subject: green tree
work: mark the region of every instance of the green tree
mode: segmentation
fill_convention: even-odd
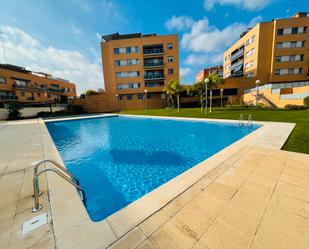
[[[8,108],[7,120],[16,120],[21,118],[21,114],[20,111],[22,108],[21,104],[17,102],[14,102],[10,104]]]
[[[224,79],[216,74],[217,73],[213,72],[212,73],[211,72],[207,78],[210,81],[207,84],[207,88],[209,89],[210,93],[210,111],[211,113],[212,103],[212,91],[213,89],[217,89],[218,87],[218,85],[224,84]]]
[[[85,93],[86,96],[98,95],[99,93],[97,91],[93,90],[89,89],[91,90],[87,90]]]
[[[205,88],[205,84],[203,79],[202,81],[198,82],[197,82],[190,87],[187,91],[187,94],[193,96],[198,96],[200,98],[201,110],[202,112],[204,108],[203,94],[204,96]]]
[[[183,90],[183,88],[180,84],[178,80],[170,80],[168,83],[168,85],[164,87],[163,91],[168,95],[168,102],[171,99],[174,106],[174,97],[176,97],[177,101],[177,110],[179,113],[180,105],[180,94]]]

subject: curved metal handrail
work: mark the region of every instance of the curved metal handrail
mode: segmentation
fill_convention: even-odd
[[[47,168],[35,174],[35,175],[33,179],[34,200],[34,205],[36,205],[32,208],[32,212],[36,212],[42,209],[42,205],[39,202],[39,189],[38,178],[42,173],[49,172],[53,172],[57,174],[65,180],[71,184],[76,188],[82,193],[82,195],[81,197],[83,202],[85,199],[85,193],[83,189],[77,184],[74,182],[68,177],[57,169],[53,169]]]
[[[73,178],[77,185],[78,184],[79,186],[79,180],[64,167],[60,165],[57,161],[50,159],[45,159],[31,163],[34,165],[34,175],[36,175],[38,171],[40,165],[44,163],[49,162],[51,163],[63,171],[71,177]],[[39,191],[39,195],[42,195],[42,191],[41,193],[40,190]],[[39,189],[39,183],[37,187]]]

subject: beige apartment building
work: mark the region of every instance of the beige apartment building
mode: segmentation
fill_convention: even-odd
[[[50,74],[39,72],[35,72],[19,66],[8,64],[0,64],[0,107],[11,102],[19,102],[25,104],[44,104],[58,102],[66,102],[68,98],[76,98],[76,85],[64,79],[54,77]]]
[[[224,58],[223,75],[227,82],[241,79],[246,82],[247,88],[251,88],[255,87],[255,81],[260,79],[261,85],[271,84],[274,93],[281,95],[289,94],[290,98],[295,98],[299,97],[299,103],[301,103],[303,97],[309,94],[309,90],[303,87],[309,85],[309,34],[308,30],[309,22],[309,18],[305,12],[300,12],[290,18],[272,20],[272,21],[259,23],[242,34],[240,39],[227,50],[224,54]],[[287,104],[287,96],[276,96],[276,102],[283,98]],[[300,94],[296,87],[302,87],[304,94]],[[298,94],[293,96],[293,92]]]
[[[164,86],[171,80],[179,80],[178,35],[162,35],[150,34],[144,35],[140,33],[122,35],[115,33],[116,34],[106,35],[102,37],[101,47],[105,89],[105,93],[108,97],[117,101],[117,105],[119,105],[119,109],[135,109],[146,108],[163,107],[166,105],[166,97],[163,91]]]

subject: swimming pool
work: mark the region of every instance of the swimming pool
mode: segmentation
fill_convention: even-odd
[[[199,120],[185,120],[122,116],[91,118],[87,119],[47,122],[46,125],[61,156],[68,170],[79,179],[81,187],[86,191],[86,208],[90,217],[94,221],[100,221],[187,170],[258,128],[258,125],[250,126],[240,126],[236,123],[210,122]]]

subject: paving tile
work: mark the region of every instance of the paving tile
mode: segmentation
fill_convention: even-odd
[[[236,229],[229,225],[218,220],[216,220],[209,228],[206,232],[201,238],[200,241],[208,247],[212,249],[245,249],[249,248],[251,242],[250,238],[246,236]]]
[[[141,244],[136,247],[136,249],[160,249],[154,245],[150,240],[146,239],[147,240],[144,240]]]
[[[134,228],[128,233],[111,246],[108,248],[113,249],[128,249],[135,248],[143,242],[146,238],[142,231],[138,228]]]
[[[292,175],[284,173],[282,173],[279,179],[280,182],[282,182],[297,186],[298,187],[303,188],[309,190],[309,180],[304,178],[299,177]]]
[[[217,218],[218,220],[230,225],[231,226],[235,228],[244,234],[248,236],[252,236],[255,233],[260,222],[262,217],[260,212],[255,212],[248,209],[244,206],[240,206],[228,205],[220,214]]]
[[[286,167],[283,171],[282,173],[292,176],[293,176],[305,179],[306,180],[309,182],[309,171],[306,171],[298,169],[291,167]]]
[[[285,194],[304,201],[309,202],[309,191],[308,191],[305,189],[298,187],[297,186],[282,182],[279,182],[277,186],[275,191],[279,193]]]
[[[153,244],[161,249],[184,249],[191,248],[195,245],[197,241],[191,233],[186,230],[183,230],[178,227],[174,222],[170,221],[166,223],[161,228],[149,237],[150,240]]]
[[[304,201],[284,194],[276,193],[272,196],[272,198],[269,205],[271,207],[276,207],[282,210],[305,217],[309,219],[309,202]]]
[[[224,201],[228,201],[236,192],[238,190],[234,188],[225,184],[220,183],[216,182],[212,182],[214,183],[209,184],[205,190],[204,192],[207,194],[207,193],[217,197],[219,199]]]
[[[179,227],[183,230],[187,231],[193,236],[197,239],[199,239],[203,233],[207,228],[210,224],[212,222],[213,218],[210,214],[203,212],[203,210],[196,206],[190,203],[190,204],[185,207],[176,214],[172,219],[173,222]]]
[[[230,168],[219,177],[215,182],[225,184],[234,188],[237,189],[245,182],[248,177],[250,173],[247,171],[237,168]]]

